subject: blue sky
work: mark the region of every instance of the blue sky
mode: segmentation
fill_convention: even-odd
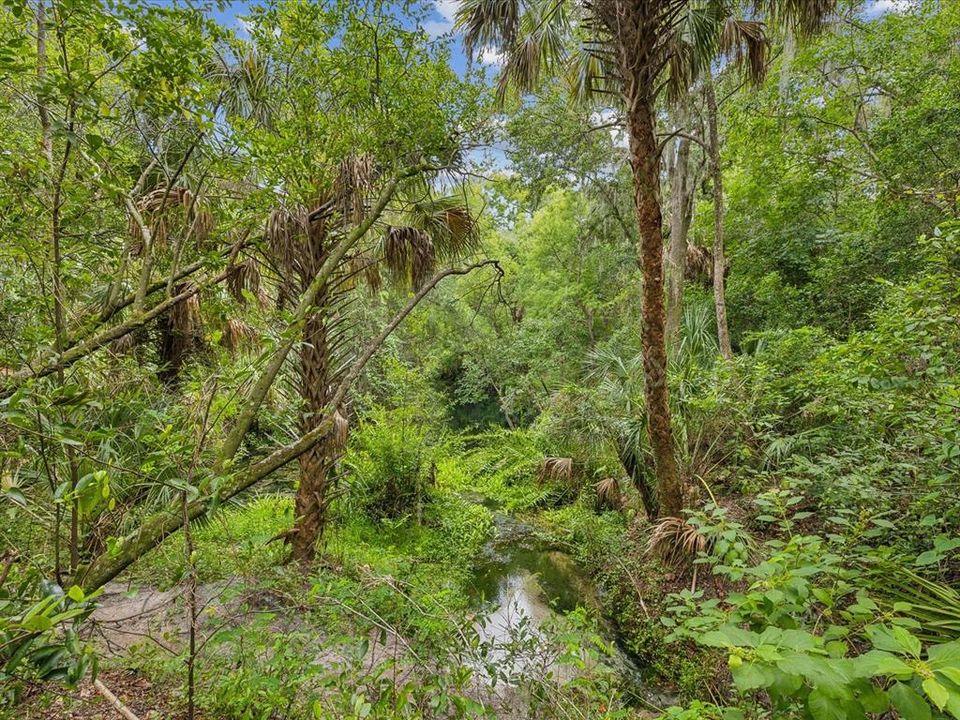
[[[452,33],[455,15],[460,0],[424,0],[424,8],[432,6],[426,19],[421,23],[423,28],[430,36],[435,38]],[[214,9],[210,15],[223,25],[236,29],[242,34],[244,33],[242,19],[251,3],[246,0],[225,3],[223,9]],[[456,72],[462,76],[466,70],[468,62],[459,38],[455,35],[452,47],[451,65]],[[499,57],[491,51],[485,51],[476,60],[491,68],[499,64]]]
[[[425,31],[432,37],[439,37],[453,32],[454,20],[459,0],[430,0],[424,0],[424,7],[433,6],[422,25]],[[874,19],[889,12],[905,11],[917,0],[866,0],[861,15],[865,19]],[[245,0],[226,3],[223,10],[215,10],[211,15],[225,26],[237,28],[242,32],[242,23],[240,19],[246,12],[249,2]],[[462,75],[465,71],[468,63],[459,38],[455,36],[451,64],[455,71]],[[494,68],[500,64],[500,59],[495,53],[488,51],[481,54],[477,61]]]

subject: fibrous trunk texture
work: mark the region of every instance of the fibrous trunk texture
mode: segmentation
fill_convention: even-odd
[[[631,166],[634,178],[634,198],[639,231],[639,265],[643,278],[641,336],[645,386],[645,397],[650,445],[654,459],[660,508],[667,516],[679,516],[682,508],[682,493],[678,467],[674,451],[668,393],[664,295],[662,216],[660,202],[660,154],[655,132],[653,78],[634,67],[628,69],[642,77],[633,77],[628,82],[626,97]]]
[[[314,559],[318,542],[323,536],[329,502],[329,478],[334,456],[331,440],[325,438],[299,457],[300,481],[295,500],[295,526],[291,541],[294,560],[308,563]],[[303,407],[300,422],[301,435],[313,430],[324,418],[332,390],[330,380],[331,362],[326,314],[321,310],[306,322],[304,330],[304,344],[301,350],[301,396]],[[323,308],[324,296],[317,299],[319,307]]]
[[[305,435],[319,426],[329,411],[335,383],[334,353],[336,316],[334,287],[336,280],[331,276],[319,289],[313,304],[314,310],[304,323],[300,356],[300,391],[301,399],[300,434]],[[330,477],[338,447],[332,434],[314,445],[299,457],[300,479],[295,501],[295,520],[291,540],[293,560],[308,564],[315,558],[317,547],[324,533],[330,499]],[[320,216],[312,224],[309,220],[295,247],[301,294],[306,291],[327,260],[329,238],[326,229],[326,216]]]

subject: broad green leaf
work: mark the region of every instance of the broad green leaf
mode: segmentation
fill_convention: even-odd
[[[749,662],[745,662],[738,667],[731,669],[732,676],[738,689],[742,691],[752,690],[764,687],[769,683],[770,679],[767,672],[758,664]]]
[[[846,720],[846,716],[841,704],[834,699],[826,696],[819,690],[814,690],[809,695],[807,701],[807,707],[810,714],[815,720]]]
[[[900,714],[903,720],[931,720],[932,712],[929,705],[915,690],[903,683],[897,682],[888,692],[891,702]]]
[[[949,694],[946,688],[934,678],[925,678],[922,683],[923,690],[938,709],[943,709],[949,698]]]
[[[884,676],[893,676],[899,679],[909,679],[913,674],[913,669],[901,659],[887,652],[873,650],[853,659],[853,665],[857,676],[863,677]]]
[[[935,668],[941,665],[953,665],[960,666],[960,640],[932,646],[928,648],[927,655],[930,662]]]

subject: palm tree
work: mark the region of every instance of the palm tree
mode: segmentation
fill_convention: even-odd
[[[380,264],[384,265],[395,284],[419,290],[432,274],[438,262],[459,258],[473,249],[476,236],[474,221],[461,198],[453,196],[431,197],[423,178],[412,184],[383,218],[383,231],[374,242],[346,256],[317,294],[311,315],[305,321],[298,353],[298,390],[300,397],[300,435],[313,431],[331,409],[335,411],[334,431],[299,457],[300,480],[296,495],[294,527],[289,535],[294,560],[311,562],[325,529],[330,504],[335,497],[331,473],[345,445],[349,430],[346,407],[330,408],[344,372],[351,365],[347,357],[354,331],[345,307],[363,279],[373,292],[381,288]],[[362,221],[377,177],[375,165],[369,158],[350,158],[341,163],[332,185],[307,208],[279,208],[272,213],[266,226],[270,265],[278,277],[278,305],[293,305],[314,279],[343,230]]]
[[[566,73],[576,96],[582,100],[597,94],[618,97],[624,113],[634,185],[634,204],[639,227],[638,264],[642,273],[641,333],[647,426],[663,513],[678,516],[682,507],[682,490],[673,445],[666,372],[662,215],[660,198],[661,142],[656,133],[656,103],[664,88],[678,94],[688,89],[695,74],[709,70],[711,64],[721,53],[739,62],[751,79],[761,80],[766,69],[769,46],[761,18],[765,16],[790,26],[798,36],[816,32],[835,5],[835,0],[754,0],[752,18],[736,18],[736,6],[726,0],[461,0],[456,22],[465,32],[465,44],[470,52],[490,47],[506,56],[498,87],[502,99],[509,87],[528,93],[548,74]]]

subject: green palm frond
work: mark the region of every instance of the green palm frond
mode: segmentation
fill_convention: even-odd
[[[232,63],[220,58],[208,72],[208,76],[219,81],[223,87],[223,102],[228,113],[252,120],[267,128],[272,127],[273,111],[270,99],[271,71],[267,60],[251,46],[238,51],[236,59]]]
[[[960,592],[948,585],[930,580],[906,569],[902,569],[892,574],[884,573],[882,583],[878,585],[880,598],[892,606],[898,613],[919,623],[919,629],[915,631],[918,636],[929,642],[942,642],[960,639]]]
[[[791,28],[797,35],[808,37],[822,30],[827,20],[835,11],[837,5],[836,0],[754,0],[754,9],[757,14],[762,16],[777,24]]]
[[[569,53],[565,72],[569,93],[576,102],[584,104],[618,92],[620,80],[618,72],[609,54],[603,47],[593,43],[581,43]]]
[[[464,31],[464,43],[470,58],[479,49],[491,47],[501,51],[511,46],[518,33],[521,4],[518,0],[463,0],[456,14],[456,28]]]
[[[521,95],[533,91],[546,76],[564,73],[573,97],[580,101],[593,99],[600,93],[616,93],[621,85],[619,54],[625,51],[625,46],[618,46],[618,13],[604,12],[597,3],[566,0],[462,0],[457,16],[457,27],[464,31],[468,53],[490,46],[507,57],[498,80],[497,93],[501,103],[512,89]],[[820,30],[836,6],[836,0],[755,0],[748,8],[726,0],[684,0],[670,5],[669,19],[653,37],[645,71],[664,72],[666,88],[674,98],[683,95],[698,76],[708,71],[718,57],[725,57],[741,68],[748,79],[756,83],[764,78],[770,57],[770,45],[762,19],[789,26],[799,35],[810,35]]]
[[[547,0],[540,3],[529,6],[520,21],[520,32],[512,46],[506,48],[507,60],[499,77],[497,89],[498,102],[504,103],[511,88],[522,94],[534,91],[544,77],[555,74],[566,64],[569,28],[563,0]]]
[[[406,209],[405,214],[408,224],[430,234],[438,260],[453,260],[465,257],[476,249],[479,236],[475,220],[466,205],[462,196],[447,195],[411,203]]]

